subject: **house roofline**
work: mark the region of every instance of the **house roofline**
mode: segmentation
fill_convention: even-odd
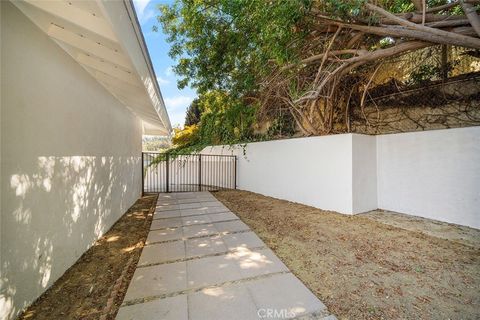
[[[160,117],[166,128],[171,133],[172,129],[171,123],[169,118],[161,91],[153,65],[148,49],[139,21],[134,5],[132,0],[124,0],[123,2],[128,14],[138,42],[140,46],[142,53],[150,75],[154,80],[153,82],[155,90],[159,97],[162,105],[162,110],[166,116],[160,115]]]

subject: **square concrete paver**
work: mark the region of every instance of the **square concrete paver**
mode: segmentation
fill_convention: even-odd
[[[173,205],[166,205],[162,206],[157,205],[157,207],[155,211],[165,211],[180,210],[179,205],[175,205],[177,204]]]
[[[256,280],[245,284],[253,298],[256,306],[260,309],[287,310],[291,318],[311,313],[326,310],[326,306],[314,295],[310,291],[305,285],[292,274],[288,273],[276,275],[263,279]]]
[[[176,198],[176,194],[168,193],[160,193],[158,197],[158,201],[160,201],[162,199],[174,199]]]
[[[282,272],[288,271],[288,268],[276,256],[270,249],[251,250],[247,248],[243,248],[235,250],[236,251],[227,255],[228,259],[235,261],[243,278],[247,278],[254,277],[271,273]]]
[[[186,239],[186,257],[188,258],[195,257],[199,257],[207,255],[222,253],[227,253],[227,248],[224,243],[224,242],[220,236],[213,236],[213,237],[194,239]]]
[[[211,196],[209,197],[199,197],[196,199],[200,202],[198,203],[204,204],[205,202],[209,202],[218,201],[215,197]]]
[[[174,263],[137,268],[129,285],[124,301],[134,300],[135,299],[156,296],[179,291],[185,290],[187,286],[186,262],[178,262]]]
[[[216,200],[203,202],[202,201],[202,205],[208,207],[223,207],[224,205],[222,203],[215,199]]]
[[[224,232],[235,232],[249,230],[249,228],[246,224],[239,220],[235,220],[237,221],[220,222],[214,223],[213,224],[218,231],[219,232],[223,233]]]
[[[134,305],[121,307],[116,317],[117,320],[160,320],[158,319],[167,320],[188,320],[188,316],[187,295],[177,295],[179,296],[169,297],[162,299],[158,299],[151,301]]]
[[[178,203],[176,199],[169,199],[161,200],[159,199],[156,204],[156,208],[160,208],[171,205],[177,205]]]
[[[227,221],[232,220],[239,219],[236,215],[231,212],[225,212],[221,213],[209,214],[208,217],[209,217],[211,222],[216,222]]]
[[[138,264],[140,266],[151,264],[168,262],[169,261],[173,261],[185,258],[185,245],[184,241],[172,241],[174,242],[169,242],[149,245],[145,246],[142,251]]]
[[[236,262],[225,255],[220,256],[208,257],[187,261],[188,288],[199,288],[207,286],[216,285],[229,281],[238,280],[242,278],[240,271]]]
[[[188,307],[190,318],[190,320],[226,319],[231,320],[242,320],[257,319],[257,310],[252,298],[246,288],[240,284],[236,286],[231,286],[215,288],[210,288],[204,289],[197,293],[189,294],[188,299]]]
[[[213,235],[218,233],[217,229],[215,228],[213,224],[201,224],[203,225],[198,225],[184,226],[183,229],[183,234],[185,238],[189,238],[196,237]]]
[[[200,201],[196,198],[193,198],[189,199],[180,199],[176,200],[178,204],[179,204],[196,203]]]
[[[266,246],[265,245],[262,240],[253,232],[241,232],[243,233],[229,234],[223,235],[222,238],[224,242],[229,250],[235,250],[245,248],[253,248]]]
[[[183,222],[181,218],[169,218],[165,219],[156,219],[152,221],[150,229],[153,230],[157,229],[168,228],[181,227]]]
[[[197,198],[200,199],[206,198],[209,199],[216,200],[216,199],[210,192],[206,191],[202,191],[197,194]]]
[[[159,197],[156,204],[158,206],[163,206],[167,205],[178,204],[178,200],[175,198],[169,197],[171,198],[161,198]]]
[[[222,206],[219,206],[215,207],[210,207],[207,209],[208,213],[212,214],[217,213],[227,212],[231,211],[226,207]]]
[[[183,209],[179,211],[181,211],[181,215],[182,217],[187,216],[197,215],[208,214],[208,208],[191,208],[187,209]]]
[[[186,193],[177,193],[176,196],[177,199],[195,199],[199,196],[193,193],[189,193],[185,192]]]
[[[181,214],[180,210],[173,210],[169,211],[155,211],[154,214],[153,219],[169,218],[176,217],[180,217],[181,215]]]
[[[211,221],[210,217],[207,215],[195,215],[197,216],[192,216],[182,217],[183,226],[193,225],[198,224],[209,224]]]
[[[158,230],[151,230],[148,234],[146,242],[146,244],[151,244],[151,243],[167,241],[173,240],[182,239],[183,235],[183,232],[181,227],[177,227],[179,228],[169,228]]]
[[[180,209],[190,209],[203,208],[207,208],[207,207],[204,203],[200,202],[195,202],[191,203],[179,204]]]

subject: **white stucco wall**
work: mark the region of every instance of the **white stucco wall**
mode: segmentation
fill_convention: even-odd
[[[377,172],[376,149],[376,137],[367,135],[353,134],[352,139],[352,213],[362,213],[377,208]]]
[[[373,136],[351,134],[272,141],[247,144],[245,157],[241,147],[218,146],[205,148],[201,153],[220,154],[236,154],[238,158],[238,172],[237,185],[239,189],[251,191],[270,196],[347,214],[353,214],[365,212],[378,208],[464,225],[480,229],[480,127],[465,128]]]
[[[348,134],[336,135],[251,143],[246,146],[246,156],[243,155],[243,148],[239,146],[234,148],[218,146],[205,148],[201,153],[208,154],[236,154],[238,158],[238,166],[237,185],[239,189],[246,190],[282,199],[305,204],[324,209],[350,214],[354,212],[352,206],[352,135]]]
[[[480,228],[480,127],[462,128],[377,136],[377,149],[378,207],[384,209],[473,227]]]
[[[11,319],[24,307],[28,305],[44,291],[70,267],[92,243],[111,227],[114,222],[128,209],[141,194],[141,173],[140,164],[141,142],[141,122],[114,98],[69,56],[35,26],[11,3],[2,1],[1,32],[1,191],[1,224],[0,319]]]

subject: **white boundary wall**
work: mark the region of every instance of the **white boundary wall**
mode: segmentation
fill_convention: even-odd
[[[246,146],[246,156],[243,155],[243,148],[239,146],[233,148],[218,146],[205,148],[201,153],[212,154],[236,154],[238,159],[237,172],[237,182],[238,188],[274,197],[348,214],[354,213],[352,198],[352,135],[348,134],[317,137],[313,137],[251,143]]]
[[[378,207],[385,209],[453,223],[480,228],[480,127],[463,128],[377,136],[378,190]]]
[[[346,134],[251,143],[246,146],[246,157],[242,147],[217,146],[204,148],[202,154],[234,154],[238,156],[237,188],[345,214],[354,214],[380,208],[473,227],[480,229],[480,127],[465,128],[374,136],[354,134]]]

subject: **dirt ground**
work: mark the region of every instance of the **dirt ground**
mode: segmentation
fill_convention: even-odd
[[[380,222],[386,224],[408,230],[423,233],[432,236],[456,242],[480,249],[480,230],[430,219],[394,212],[382,210],[375,210],[360,215]]]
[[[265,242],[304,283],[327,305],[328,309],[340,319],[480,319],[480,251],[478,247],[467,245],[451,239],[445,239],[426,234],[422,232],[403,229],[360,215],[348,216],[243,191],[221,191],[213,194],[234,212],[260,236]]]
[[[64,275],[18,318],[23,320],[28,319],[50,320],[55,319],[103,319],[114,319],[122,302],[135,268],[148,233],[156,202],[157,196],[145,196],[137,201],[112,227],[108,232],[87,251],[81,257]]]

